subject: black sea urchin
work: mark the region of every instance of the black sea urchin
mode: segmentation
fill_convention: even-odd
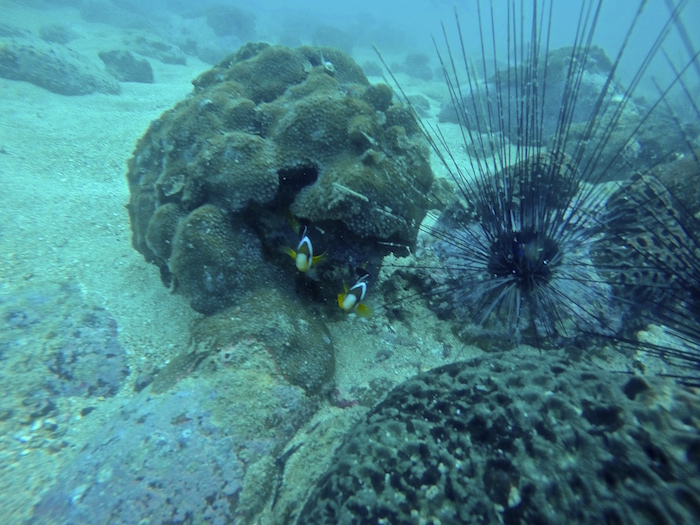
[[[679,75],[677,81],[679,94],[668,105],[668,115],[681,132],[688,147],[688,155],[677,154],[673,161],[658,167],[651,174],[635,176],[625,183],[608,199],[601,221],[605,223],[606,233],[593,250],[593,257],[614,284],[619,301],[635,304],[635,322],[630,324],[631,331],[640,330],[633,334],[623,334],[618,339],[629,349],[635,352],[642,366],[648,355],[662,359],[662,373],[675,378],[684,385],[700,387],[700,219],[700,166],[697,125],[700,121],[700,97],[694,86],[700,78],[700,65],[697,61],[698,52],[684,39],[696,77],[694,83]],[[678,75],[678,66],[666,55],[672,70]],[[677,21],[680,34],[687,34],[682,23]],[[676,109],[683,108],[683,115]]]
[[[630,353],[634,353],[641,367],[645,368],[649,356],[660,358],[663,363],[650,364],[664,375],[672,376],[684,385],[700,387],[700,223],[681,199],[676,198],[668,188],[653,176],[637,176],[622,186],[608,201],[602,219],[608,224],[607,233],[596,245],[593,258],[605,269],[614,284],[618,302],[634,305],[634,316],[626,332],[615,337]],[[700,164],[696,164],[694,173],[684,173],[698,185],[700,177]],[[681,160],[673,165],[684,165]]]
[[[529,334],[537,345],[556,336],[572,337],[582,333],[616,333],[622,317],[612,306],[610,284],[598,273],[590,258],[591,247],[603,235],[605,224],[599,218],[610,190],[601,181],[623,179],[635,171],[628,166],[645,147],[642,136],[664,92],[651,104],[638,103],[631,98],[649,70],[682,6],[676,8],[654,38],[648,39],[634,72],[624,88],[616,78],[642,17],[645,1],[622,32],[623,42],[612,60],[593,44],[602,9],[602,1],[583,0],[569,48],[550,50],[553,30],[562,33],[563,27],[554,27],[554,1],[530,2],[531,11],[516,1],[508,1],[504,24],[497,20],[492,2],[489,15],[483,16],[480,2],[476,2],[480,55],[472,65],[463,27],[457,18],[458,46],[452,45],[445,30],[445,51],[437,50],[459,129],[456,144],[442,129],[423,122],[425,134],[457,190],[457,196],[434,225],[425,227],[429,238],[426,251],[438,261],[428,265],[431,303],[444,313],[454,314],[459,321],[474,320],[481,324],[502,325],[510,332]],[[497,36],[504,28],[507,38],[500,40]]]

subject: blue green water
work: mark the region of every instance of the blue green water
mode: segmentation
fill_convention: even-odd
[[[691,2],[664,35],[670,1],[648,1],[617,67],[609,104],[619,103],[643,71],[625,118],[657,109],[666,120],[646,119],[638,129],[623,118],[613,129],[602,161],[646,174],[658,165],[677,179],[690,205],[655,194],[633,207],[672,221],[659,251],[673,250],[676,275],[655,255],[642,261],[659,274],[665,296],[643,293],[616,303],[559,309],[564,317],[514,329],[506,306],[495,324],[479,325],[478,278],[482,239],[451,199],[481,171],[477,159],[499,165],[495,151],[465,136],[468,122],[440,117],[452,103],[430,35],[446,59],[440,24],[444,20],[465,97],[469,91],[451,3],[438,1],[275,4],[160,2],[3,1],[0,34],[0,518],[3,523],[359,523],[564,522],[613,521],[692,524],[700,513],[697,392],[664,375],[698,371],[698,331],[693,291],[698,279],[696,220],[698,113],[697,37],[692,30],[698,6]],[[212,181],[197,171],[220,136],[215,119],[192,133],[207,137],[202,147],[179,150],[177,141],[152,142],[148,157],[136,146],[155,121],[178,103],[216,112],[244,90],[228,84],[224,92],[193,93],[192,81],[250,41],[290,47],[327,46],[351,56],[372,85],[389,81],[372,44],[377,46],[430,133],[438,131],[453,156],[445,165],[423,145],[436,181],[428,192],[427,175],[386,183],[376,195],[352,177],[327,184],[333,157],[385,174],[409,140],[399,131],[377,131],[408,124],[382,104],[380,93],[342,81],[347,65],[329,51],[310,54],[303,72],[319,83],[281,88],[279,107],[270,98],[247,106],[256,124],[235,131],[265,138],[303,111],[299,99],[314,108],[346,101],[366,112],[336,136],[322,114],[297,136],[313,138],[299,147],[314,170],[303,166],[323,205],[267,200],[263,182],[233,188],[257,204],[239,206],[225,181],[202,202],[177,185],[180,179]],[[154,205],[213,202],[242,237],[212,234],[214,261],[229,250],[220,279],[212,264],[177,263],[161,249],[184,237],[185,214],[176,215],[169,236],[143,227],[144,243],[135,242],[129,183],[171,167],[160,163],[172,149],[183,159],[181,176],[147,186],[144,217]],[[486,40],[480,40],[476,2],[457,6],[467,61],[482,89],[497,71],[522,63],[507,35],[515,20],[528,39],[533,18],[511,14],[504,1],[480,5]],[[614,61],[637,7],[607,1],[592,39]],[[581,14],[579,6],[555,4],[545,52],[572,44]],[[297,214],[325,257],[311,273],[299,274],[282,248],[298,249]],[[589,278],[585,290],[563,287],[567,300],[619,294],[620,275],[645,274],[634,267]],[[368,318],[338,309],[338,300],[367,271],[371,274],[364,301],[374,313]],[[515,153],[524,129],[502,123],[475,130]],[[584,122],[605,79],[585,76],[576,118]],[[569,335],[602,310],[614,337]],[[287,154],[268,144],[260,173],[276,175]],[[558,105],[543,120],[529,124],[555,135]],[[519,239],[514,254],[534,258],[541,244]],[[586,174],[613,195],[622,178]],[[227,150],[223,171],[236,177],[239,149]],[[195,299],[202,294],[226,305],[204,312]],[[470,116],[499,108],[495,91]],[[129,56],[125,64],[105,61],[107,50]],[[434,200],[409,200],[402,184]],[[414,213],[421,218],[403,229],[391,226]],[[640,214],[631,231],[653,225]],[[630,303],[645,301],[648,308],[637,314]],[[282,76],[281,67],[265,78],[271,84]],[[323,96],[304,98],[314,84]],[[401,163],[401,176],[414,177],[412,169]],[[595,263],[582,258],[588,276]],[[652,48],[661,33],[663,48]]]

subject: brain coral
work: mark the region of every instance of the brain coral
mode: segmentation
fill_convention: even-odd
[[[194,81],[194,93],[157,119],[136,146],[127,174],[131,195],[129,208],[135,248],[160,267],[165,280],[193,299],[193,307],[208,313],[226,306],[224,298],[235,295],[232,267],[246,275],[264,265],[262,253],[274,253],[281,229],[288,228],[285,214],[322,226],[332,237],[327,244],[373,243],[381,239],[412,245],[426,210],[426,195],[433,177],[428,160],[427,146],[410,111],[392,103],[392,90],[386,85],[370,85],[359,66],[341,51],[329,48],[301,47],[297,49],[249,43]],[[244,262],[237,259],[250,235],[258,236]],[[207,231],[206,224],[216,224]]]
[[[562,354],[554,355],[500,353],[466,362],[453,363],[419,375],[398,386],[347,435],[299,515],[297,523],[310,524],[367,523],[504,523],[695,523],[700,505],[700,440],[696,431],[700,414],[695,393],[673,389],[671,381],[657,380],[652,382],[571,362]]]

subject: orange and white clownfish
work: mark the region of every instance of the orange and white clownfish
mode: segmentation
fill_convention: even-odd
[[[362,270],[363,272],[354,285],[348,289],[347,285],[344,285],[345,293],[338,294],[338,306],[344,311],[349,313],[355,311],[362,317],[369,317],[372,313],[372,309],[362,302],[367,292],[367,280],[370,274]]]
[[[285,253],[295,260],[296,266],[299,271],[306,272],[315,264],[316,264],[325,258],[325,251],[322,255],[313,256],[313,246],[311,241],[307,234],[308,233],[308,229],[305,225],[301,232],[300,239],[296,251],[289,247],[282,248],[284,253]]]

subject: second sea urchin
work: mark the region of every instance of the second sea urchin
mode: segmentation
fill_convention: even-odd
[[[659,51],[669,28],[677,18],[682,4],[671,14],[655,40],[642,53],[643,59],[625,88],[619,82],[617,72],[626,57],[627,48],[643,16],[644,2],[631,20],[623,42],[613,59],[603,59],[605,53],[593,43],[602,8],[602,1],[583,1],[570,47],[550,51],[550,39],[553,29],[553,2],[532,2],[530,12],[521,4],[508,1],[505,25],[507,41],[500,41],[496,35],[502,28],[491,3],[490,15],[484,16],[478,2],[477,21],[481,55],[472,66],[462,26],[457,18],[457,45],[451,42],[445,30],[445,47],[438,54],[459,128],[457,142],[442,129],[424,123],[424,130],[458,197],[445,205],[445,210],[433,225],[424,227],[427,235],[424,266],[432,306],[464,324],[471,320],[524,336],[539,346],[545,340],[594,333],[615,334],[621,321],[620,303],[611,303],[613,288],[591,262],[591,249],[605,233],[606,224],[599,219],[612,189],[601,182],[624,178],[641,167],[628,168],[619,160],[633,157],[633,150],[646,147],[641,138],[665,92],[649,105],[632,99]]]

